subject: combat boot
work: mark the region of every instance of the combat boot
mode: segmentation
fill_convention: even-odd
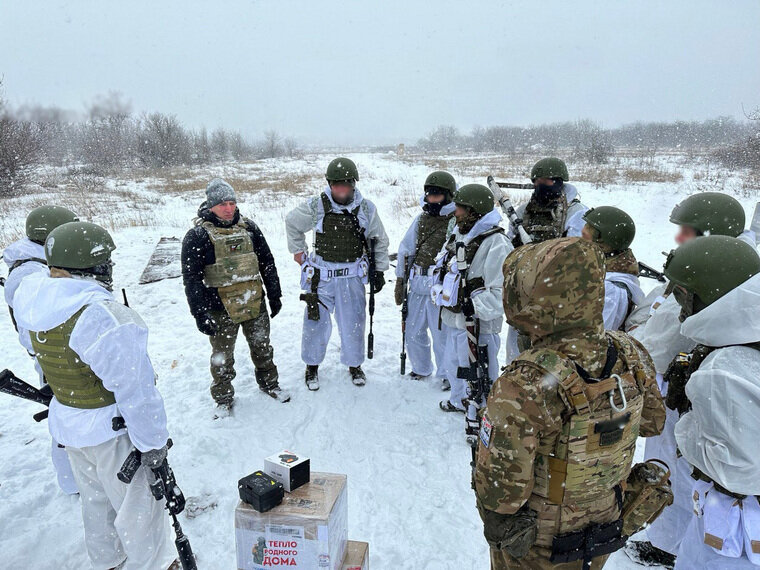
[[[355,367],[349,367],[349,371],[351,376],[352,382],[355,386],[364,386],[366,383],[366,377],[363,371],[360,366]]]
[[[305,375],[305,381],[307,388],[311,391],[315,391],[319,390],[318,365],[307,365]]]

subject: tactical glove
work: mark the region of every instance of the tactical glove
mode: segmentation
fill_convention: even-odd
[[[687,381],[688,362],[680,354],[670,363],[662,379],[669,384],[665,401],[667,407],[673,410],[677,410],[680,415],[688,411],[690,407],[690,403],[686,395],[685,389]]]
[[[382,289],[385,283],[384,275],[382,271],[375,271],[371,278],[372,285],[375,293],[379,293]]]
[[[164,446],[158,449],[154,449],[141,453],[141,461],[144,466],[151,469],[157,468],[162,465],[167,455],[167,446]]]
[[[204,334],[208,336],[214,336],[218,331],[218,327],[214,321],[208,313],[205,313],[200,316],[196,318],[196,324],[199,331]]]
[[[535,543],[537,536],[537,513],[525,505],[513,515],[503,515],[487,509],[478,502],[478,508],[484,523],[484,534],[487,541],[492,548],[506,551],[513,557],[518,559],[524,557]]]
[[[271,312],[270,315],[272,319],[281,311],[282,307],[282,302],[280,296],[275,298],[269,298],[269,304]]]
[[[475,313],[473,302],[471,297],[467,297],[462,301],[461,306],[461,310],[465,317],[473,317]]]
[[[397,306],[401,306],[403,304],[404,288],[405,284],[403,278],[397,278],[395,284],[394,297],[395,295],[395,302]]]

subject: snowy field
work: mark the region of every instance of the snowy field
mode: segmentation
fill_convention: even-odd
[[[488,569],[488,550],[470,486],[470,451],[464,440],[462,415],[440,413],[437,402],[443,397],[437,379],[417,382],[399,376],[400,318],[390,282],[378,296],[375,320],[375,358],[363,365],[369,379],[366,387],[356,388],[339,362],[337,330],[320,371],[321,389],[313,394],[304,387],[299,335],[304,307],[299,300],[299,271],[286,247],[283,216],[300,200],[322,189],[321,175],[330,157],[311,156],[208,169],[186,186],[195,190],[161,192],[151,178],[108,182],[109,191],[129,191],[130,200],[109,202],[106,211],[97,210],[103,196],[80,196],[93,221],[148,225],[115,229],[115,291],[126,288],[131,306],[140,313],[150,327],[150,351],[175,444],[168,456],[186,497],[205,496],[217,506],[192,519],[180,516],[202,569],[235,568],[233,513],[237,500],[237,479],[263,466],[263,458],[286,447],[311,457],[313,470],[348,474],[349,539],[369,541],[372,569]],[[237,350],[236,408],[232,417],[214,421],[208,366],[210,349],[207,338],[197,331],[187,306],[180,278],[140,286],[137,281],[159,237],[184,235],[202,198],[206,180],[219,174],[235,180],[241,212],[259,223],[274,252],[284,293],[284,308],[272,324],[272,341],[281,384],[293,394],[291,403],[279,404],[258,391],[245,343],[239,340]],[[49,440],[46,423],[36,424],[31,417],[41,406],[0,394],[0,567],[10,569],[88,569],[77,497],[64,496],[57,487],[49,457]],[[673,247],[674,226],[667,221],[672,207],[686,195],[705,189],[722,189],[739,197],[751,219],[757,189],[747,188],[739,176],[705,174],[705,164],[694,163],[679,182],[598,185],[574,180],[587,206],[615,205],[626,209],[638,224],[633,249],[640,260],[660,268],[664,259],[660,253]],[[418,208],[414,202],[431,167],[421,159],[399,159],[395,155],[353,154],[361,175],[359,186],[364,196],[376,202],[394,251]],[[32,362],[18,343],[6,307],[0,305],[1,368],[11,368],[21,379],[34,380]],[[31,204],[60,202],[55,189],[39,195],[0,203],[3,214],[1,237],[17,233]],[[477,160],[449,160],[458,183],[484,182],[488,169]],[[620,552],[609,561],[607,568],[637,568]],[[681,159],[661,158],[660,168],[673,171]]]

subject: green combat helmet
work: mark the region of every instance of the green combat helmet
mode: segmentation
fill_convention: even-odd
[[[116,247],[109,233],[103,227],[87,222],[72,222],[60,226],[51,232],[45,244],[45,252],[47,260],[49,266],[67,269],[86,269],[110,262],[111,253]]]
[[[40,244],[44,244],[50,232],[57,227],[66,223],[80,221],[75,213],[61,206],[45,205],[33,209],[28,215],[26,219],[26,235],[29,240]]]
[[[358,169],[353,161],[344,157],[340,157],[331,161],[328,166],[326,172],[325,177],[328,182],[357,181],[359,180]]]
[[[701,237],[688,241],[670,253],[665,265],[664,273],[674,287],[673,294],[683,309],[681,314],[682,320],[711,304],[756,274],[760,273],[760,257],[752,246],[738,239],[726,236],[713,235]]]
[[[538,178],[547,178],[551,179],[558,178],[566,182],[569,180],[569,176],[566,164],[563,160],[555,157],[547,157],[549,158],[544,158],[535,163],[531,170],[531,180],[535,180]]]
[[[720,235],[736,237],[745,230],[745,215],[743,207],[735,198],[718,192],[704,192],[687,198],[674,207],[670,217],[671,222],[678,225],[685,225],[693,228],[701,235]]]
[[[455,204],[470,207],[476,214],[485,215],[494,209],[494,197],[490,189],[483,185],[479,184],[468,184],[461,187],[456,193],[453,200]]]
[[[602,206],[588,210],[582,218],[594,231],[594,240],[608,246],[612,252],[623,251],[629,248],[635,236],[635,225],[633,219],[625,212],[619,208],[608,206]]]
[[[425,181],[424,186],[426,191],[429,187],[433,187],[443,189],[446,193],[446,195],[450,200],[457,191],[455,179],[450,173],[443,171],[435,171],[428,175]]]

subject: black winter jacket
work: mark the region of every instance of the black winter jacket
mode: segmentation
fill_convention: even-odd
[[[181,258],[184,289],[193,318],[201,318],[209,311],[224,311],[224,307],[216,289],[207,287],[203,284],[204,268],[216,262],[214,249],[206,230],[200,226],[195,226],[187,232],[183,240]],[[259,268],[267,294],[270,299],[280,298],[282,294],[274,258],[266,240],[258,226],[251,220],[244,218],[259,264]],[[237,223],[240,219],[240,213],[236,210],[235,216],[231,222],[223,221],[210,211],[204,202],[198,210],[198,217],[205,221],[209,221],[218,227],[228,227]]]

